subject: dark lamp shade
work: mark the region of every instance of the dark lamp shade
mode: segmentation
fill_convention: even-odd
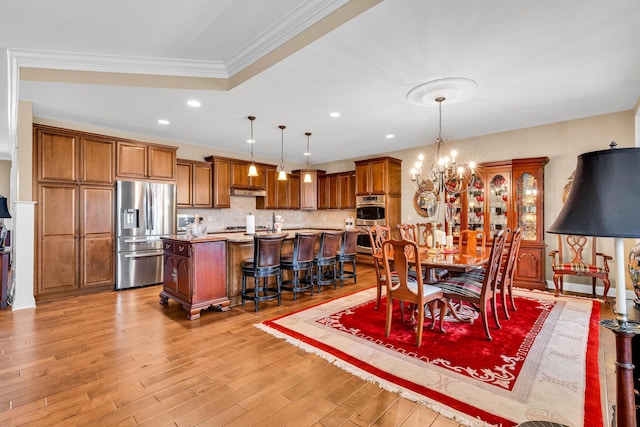
[[[550,233],[619,238],[640,238],[640,148],[611,148],[611,149],[586,153],[579,156],[576,171],[567,201],[553,224],[547,231]]]
[[[0,218],[11,218],[11,216],[8,210],[7,203],[7,198],[5,197],[0,196]]]

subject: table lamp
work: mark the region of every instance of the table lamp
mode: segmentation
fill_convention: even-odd
[[[566,202],[553,225],[547,231],[551,233],[614,238],[616,271],[616,300],[614,312],[617,320],[603,320],[599,324],[613,331],[616,336],[616,418],[618,427],[636,427],[631,340],[635,334],[640,333],[640,323],[628,320],[626,302],[624,238],[640,238],[640,185],[637,180],[638,168],[640,164],[640,148],[615,148],[617,144],[612,141],[610,149],[586,153],[579,156],[573,184]]]
[[[4,225],[4,218],[12,218],[8,210],[6,197],[0,195],[0,251],[4,251],[4,244],[6,237],[7,233],[7,229]]]

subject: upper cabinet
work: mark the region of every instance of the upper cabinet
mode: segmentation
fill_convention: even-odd
[[[355,197],[356,175],[355,171],[348,171],[344,172],[334,173],[324,175],[320,174],[318,177],[318,209],[355,209]]]
[[[233,159],[231,162],[231,188],[238,189],[261,190],[265,190],[266,182],[266,165],[254,163],[258,172],[258,176],[254,177],[249,177],[248,174],[251,163],[247,161]]]
[[[213,180],[212,184],[213,208],[230,208],[231,169],[232,159],[224,157],[214,156],[209,156],[204,159],[213,164]]]
[[[298,171],[287,174],[287,180],[278,180],[277,177],[278,174],[276,166],[266,167],[266,196],[261,196],[256,198],[256,209],[300,209],[300,179]]]
[[[115,159],[115,141],[106,137],[44,126],[36,125],[34,129],[34,141],[36,153],[36,181],[54,181],[77,182],[112,185],[114,181]]]
[[[383,157],[365,160],[356,161],[356,195],[362,195],[383,194],[400,196],[401,192],[401,160],[389,157]]]
[[[180,208],[192,207],[197,208],[211,208],[213,199],[212,190],[212,166],[210,162],[205,162],[177,159],[177,206]]]
[[[300,183],[300,210],[318,210],[318,179],[319,175],[323,175],[325,171],[311,170],[300,170],[293,173],[298,172],[300,177],[299,181]],[[312,182],[303,182],[306,175],[310,176]]]
[[[129,141],[117,141],[117,177],[121,178],[136,179],[146,179],[175,181],[176,177],[176,154],[177,148]]]

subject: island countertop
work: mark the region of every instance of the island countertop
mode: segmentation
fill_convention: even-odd
[[[205,235],[192,237],[184,234],[179,234],[164,236],[163,239],[167,239],[178,240],[188,242],[202,242],[220,240],[226,240],[231,243],[249,243],[253,242],[254,234],[234,231],[235,232],[210,232]],[[286,229],[279,233],[270,233],[266,231],[259,231],[254,235],[272,235],[276,234],[285,235],[287,240],[294,238],[296,232],[320,232],[329,230],[334,231],[344,231],[344,229],[333,229],[327,228],[319,229],[303,228],[301,229],[296,229],[286,230]]]

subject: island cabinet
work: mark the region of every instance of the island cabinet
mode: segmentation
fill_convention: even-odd
[[[133,141],[119,141],[117,143],[117,170],[116,174],[118,178],[131,179],[142,179],[175,181],[176,177],[176,147],[164,146]]]
[[[194,207],[195,208],[211,208],[213,199],[212,194],[212,163],[206,162],[178,159],[177,162],[177,191],[177,207],[182,208]]]
[[[192,320],[199,318],[202,310],[212,308],[221,311],[225,311],[229,309],[230,302],[227,296],[226,277],[226,239],[222,238],[206,237],[191,239],[176,237],[163,238],[164,258],[164,274],[163,289],[160,294],[160,304],[167,304],[169,299],[173,299],[180,304],[187,313],[187,319]]]
[[[401,160],[390,157],[383,157],[379,158],[369,159],[355,162],[356,190],[356,195],[391,195],[400,196],[401,192]]]

